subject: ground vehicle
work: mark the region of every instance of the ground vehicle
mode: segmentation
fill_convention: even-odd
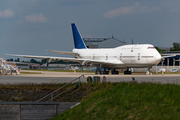
[[[178,70],[176,69],[170,69],[169,72],[178,72]]]

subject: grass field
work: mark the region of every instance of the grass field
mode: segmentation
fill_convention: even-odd
[[[111,120],[118,119],[135,119],[142,120],[146,119],[151,120],[159,119],[157,120],[171,119],[176,120],[180,119],[180,85],[170,84],[163,85],[159,84],[141,83],[143,84],[129,83],[107,83],[105,84],[92,84],[89,86],[95,86],[91,88],[93,89],[89,89],[89,96],[83,99],[82,98],[81,104],[59,115],[55,118],[53,120],[61,120],[65,119],[70,120],[79,120],[83,119],[87,120],[94,119],[102,120],[106,119],[108,120],[113,119]]]

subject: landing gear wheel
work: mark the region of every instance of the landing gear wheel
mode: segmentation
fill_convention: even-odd
[[[104,71],[100,71],[100,74],[104,74]]]
[[[100,68],[102,67],[97,67],[95,74],[109,74],[109,68],[102,68],[104,67]]]
[[[111,73],[112,74],[119,74],[119,71],[118,71],[114,69]]]
[[[124,71],[124,74],[128,74],[131,75],[133,73],[130,71]]]
[[[109,74],[109,71],[103,71],[103,74]]]

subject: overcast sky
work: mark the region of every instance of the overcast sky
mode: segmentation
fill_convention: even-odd
[[[71,51],[74,47],[73,39],[72,38],[71,23],[76,23],[77,26],[82,36],[82,37],[99,38],[109,38],[113,34],[115,38],[121,40],[125,39],[125,42],[130,43],[133,37],[135,43],[142,44],[146,43],[155,45],[153,46],[171,47],[173,42],[180,42],[180,0],[0,0],[0,57],[4,57],[6,59],[13,57],[3,55],[6,54],[19,54],[36,55],[65,56],[60,54],[48,52],[46,51],[47,49],[52,50]]]

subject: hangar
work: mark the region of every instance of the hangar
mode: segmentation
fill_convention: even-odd
[[[108,38],[83,38],[83,40],[85,43],[87,48],[93,48],[91,49],[96,48],[114,48],[120,46],[128,44],[127,43],[123,41],[119,40],[115,38],[114,37],[113,35],[112,37]]]

